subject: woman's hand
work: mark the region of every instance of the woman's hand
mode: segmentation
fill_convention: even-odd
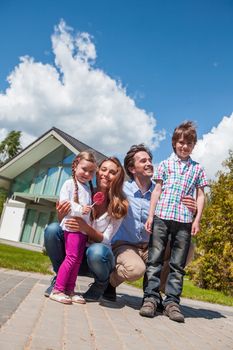
[[[81,218],[79,217],[73,217],[66,220],[65,221],[65,226],[69,229],[67,230],[75,232],[77,231],[86,232],[87,229],[89,225]]]
[[[56,204],[56,208],[59,222],[61,222],[64,217],[69,214],[69,213],[71,209],[71,205],[69,201],[63,201],[61,202],[57,201]]]
[[[192,212],[195,214],[197,210],[197,203],[195,199],[191,196],[184,196],[182,199],[182,203]]]

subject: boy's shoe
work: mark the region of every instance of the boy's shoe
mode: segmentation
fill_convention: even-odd
[[[102,299],[103,300],[105,301],[116,302],[116,288],[114,287],[109,283],[103,294]]]
[[[103,294],[104,292],[105,287],[106,289],[106,284],[104,283],[100,283],[95,281],[95,282],[91,284],[90,288],[83,294],[84,299],[89,302],[97,302],[99,299]]]
[[[155,316],[157,307],[157,303],[155,299],[152,297],[148,297],[143,300],[143,304],[140,310],[139,314],[144,317],[148,317],[153,318]]]
[[[184,323],[184,316],[181,312],[180,308],[178,304],[174,302],[171,302],[165,306],[164,315],[168,316],[170,319],[176,322]]]
[[[45,290],[44,295],[45,297],[49,297],[54,287],[56,280],[57,276],[56,275],[51,279],[50,284],[50,286]]]
[[[67,295],[62,292],[52,291],[49,296],[50,299],[56,301],[60,303],[67,304],[72,304],[72,302],[71,297]]]

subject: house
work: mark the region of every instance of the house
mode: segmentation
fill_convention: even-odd
[[[66,133],[54,127],[53,127],[0,168],[0,188],[8,189],[8,197],[4,205],[0,223],[0,239],[23,243],[41,247],[43,246],[43,233],[45,226],[56,219],[56,211],[55,207],[62,184],[71,176],[71,165],[74,158],[78,153],[87,149],[94,151],[98,162],[105,158],[105,155],[97,151]]]

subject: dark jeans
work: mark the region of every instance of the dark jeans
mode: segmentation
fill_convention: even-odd
[[[160,284],[160,275],[163,265],[165,248],[166,248],[169,236],[170,234],[171,256],[169,264],[170,269],[166,284],[165,291],[166,297],[164,301],[164,306],[172,302],[179,303],[183,285],[183,277],[185,274],[184,269],[188,253],[191,240],[191,231],[192,223],[182,223],[170,220],[163,220],[155,216],[153,226],[153,233],[150,238],[148,255],[148,259],[146,271],[147,285],[144,292],[144,298],[150,297],[154,297],[159,304],[160,298],[159,292]]]
[[[99,282],[104,282],[108,281],[110,274],[114,268],[115,264],[115,260],[111,248],[101,243],[94,243],[86,248],[86,253],[84,253],[84,257],[79,271],[79,275],[92,276]],[[64,233],[59,224],[60,223],[52,223],[46,227],[44,234],[44,242],[47,253],[52,263],[54,272],[57,274],[58,270],[62,263],[65,258],[65,250]]]

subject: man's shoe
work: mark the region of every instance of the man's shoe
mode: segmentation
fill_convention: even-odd
[[[103,294],[104,292],[105,287],[106,289],[106,284],[104,283],[99,283],[95,281],[95,282],[91,284],[90,288],[83,294],[84,299],[89,302],[97,302]]]
[[[104,300],[112,302],[116,302],[116,288],[114,287],[109,283],[103,294],[102,299],[103,300]]]
[[[50,284],[50,286],[45,290],[44,295],[45,297],[49,297],[52,291],[56,281],[57,276],[56,275],[51,279]]]
[[[171,303],[170,303],[165,306],[164,315],[168,316],[170,319],[176,322],[184,323],[184,316],[181,312],[180,308],[178,304],[174,302],[173,302]]]
[[[139,314],[144,317],[148,317],[153,318],[155,316],[157,307],[157,303],[155,299],[153,297],[149,297],[144,299],[143,304],[140,310]]]

